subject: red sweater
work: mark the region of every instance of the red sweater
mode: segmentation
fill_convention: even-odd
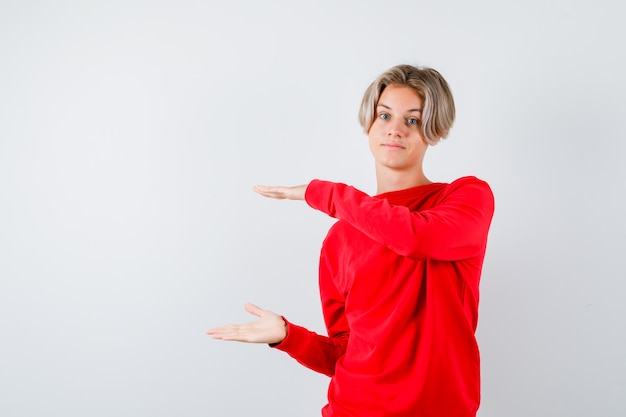
[[[323,244],[319,269],[319,281],[322,305],[328,337],[314,333],[288,322],[288,336],[275,347],[286,352],[307,367],[331,377],[327,405],[321,410],[324,417],[346,417],[474,417],[480,402],[480,379],[479,352],[475,338],[479,295],[478,288],[489,228],[494,210],[493,196],[488,184],[474,177],[464,177],[449,184],[435,183],[372,197],[348,185],[315,180],[306,189],[306,201],[310,206],[338,219],[331,228]]]

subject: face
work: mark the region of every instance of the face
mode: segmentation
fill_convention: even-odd
[[[389,85],[383,91],[379,99],[376,109],[376,116],[368,133],[370,149],[373,155],[378,168],[385,168],[393,171],[409,173],[418,170],[421,174],[423,158],[428,146],[424,139],[420,130],[423,102],[415,90],[409,87],[397,85]]]

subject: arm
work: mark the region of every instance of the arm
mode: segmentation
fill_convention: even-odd
[[[322,374],[332,377],[335,372],[335,365],[338,359],[344,354],[348,336],[331,338],[317,334],[299,326],[287,322],[288,331],[287,336],[282,342],[271,346],[272,347],[285,352],[305,367]]]
[[[216,339],[228,341],[235,341],[253,343],[265,343],[274,348],[284,351],[305,366],[317,372],[330,376],[334,375],[335,363],[344,352],[347,341],[347,331],[337,330],[333,332],[335,337],[322,336],[289,322],[281,316],[248,303],[244,308],[250,313],[259,317],[256,321],[245,324],[236,324],[221,326],[207,330],[207,334]],[[342,313],[338,316],[343,317],[343,301],[337,300],[327,300],[325,304],[334,306],[333,310],[340,309]]]
[[[346,221],[372,239],[385,245],[400,255],[423,259],[452,260],[464,259],[475,256],[484,249],[494,206],[493,195],[487,183],[468,177],[449,187],[436,207],[421,211],[411,211],[408,207],[391,205],[386,199],[373,197],[347,185],[317,180],[313,180],[306,189],[305,199],[310,206],[326,213],[332,217]]]

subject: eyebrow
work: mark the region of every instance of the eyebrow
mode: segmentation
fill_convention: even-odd
[[[389,110],[392,110],[391,107],[388,106],[382,103],[378,103],[377,107],[383,107]],[[422,109],[418,108],[413,108],[415,109],[410,109],[406,112],[422,112]]]

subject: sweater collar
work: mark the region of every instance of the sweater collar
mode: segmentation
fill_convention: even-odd
[[[385,199],[393,204],[401,203],[407,200],[411,200],[429,193],[439,189],[448,184],[437,182],[401,190],[393,191],[388,192],[376,195],[375,198]]]

